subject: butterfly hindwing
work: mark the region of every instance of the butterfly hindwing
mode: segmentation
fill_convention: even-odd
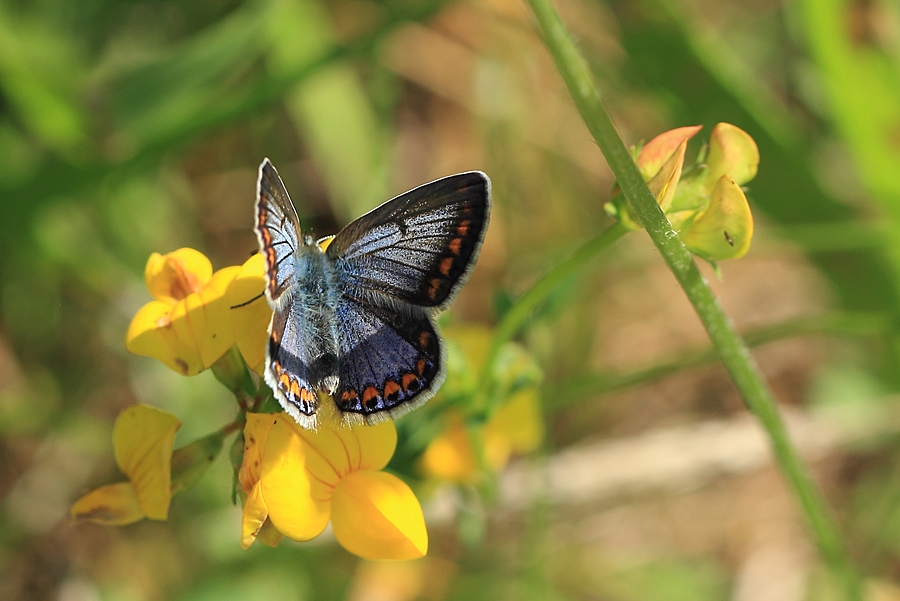
[[[323,333],[333,331],[323,319],[323,314],[311,307],[301,295],[293,295],[286,306],[274,309],[273,313],[268,344],[265,379],[282,406],[304,427],[315,427],[318,402],[317,390],[333,391],[337,380],[337,350],[334,343],[334,337]]]
[[[343,285],[350,289],[377,291],[399,300],[424,307],[445,308],[465,280],[479,252],[488,223],[490,208],[490,181],[482,172],[469,172],[443,178],[421,186],[390,200],[351,223],[338,233],[325,252],[333,259]]]
[[[334,395],[335,404],[349,421],[364,421],[370,423],[397,416],[410,410],[428,399],[440,385],[444,376],[442,348],[438,334],[430,316],[423,308],[409,307],[404,310],[373,304],[364,299],[344,295],[338,303],[336,313],[340,325],[339,336],[338,388]]]
[[[303,243],[299,219],[281,179],[269,160],[265,159],[259,168],[258,189],[258,199],[256,205],[256,221],[255,229],[260,247],[266,263],[267,286],[266,292],[270,300],[275,301],[290,287],[296,268],[295,262],[296,252]]]

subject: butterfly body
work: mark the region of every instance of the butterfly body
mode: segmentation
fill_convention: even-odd
[[[484,173],[472,172],[443,178],[390,200],[347,226],[325,245],[301,234],[299,220],[275,168],[266,159],[260,167],[259,198],[256,207],[256,232],[267,267],[266,297],[273,309],[264,375],[278,400],[302,427],[315,428],[320,391],[330,395],[346,423],[371,423],[402,414],[429,399],[444,379],[444,349],[433,318],[449,304],[472,268],[486,230],[490,206],[490,184]]]

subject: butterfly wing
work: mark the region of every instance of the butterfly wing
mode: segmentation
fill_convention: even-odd
[[[376,304],[345,294],[338,303],[336,313],[339,324],[339,348],[338,387],[334,395],[335,402],[347,421],[374,423],[391,417],[395,418],[425,402],[444,380],[443,358],[440,340],[431,316],[422,307],[408,307],[402,310]]]
[[[317,388],[322,379],[322,374],[329,372],[334,374],[336,370],[336,358],[332,352],[317,356],[316,349],[322,348],[321,337],[316,334],[318,325],[305,318],[310,316],[300,298],[292,297],[284,308],[275,308],[271,321],[264,374],[264,378],[282,407],[303,427],[315,430],[318,404]]]
[[[390,200],[348,225],[336,235],[325,253],[334,261],[345,288],[377,292],[401,301],[424,307],[445,308],[466,279],[478,255],[488,224],[490,209],[490,181],[483,172],[469,172],[443,178],[416,188]]]
[[[258,186],[258,198],[255,209],[255,229],[261,252],[265,259],[267,281],[266,294],[270,302],[275,303],[291,285],[296,269],[295,263],[297,251],[303,243],[299,219],[283,183],[277,172],[268,159],[264,159],[259,169]]]
[[[266,355],[264,378],[283,408],[301,425],[308,428],[315,428],[318,403],[317,389],[334,389],[337,371],[336,346],[329,318],[321,309],[322,300],[315,292],[325,280],[322,268],[325,262],[320,250],[309,246],[302,236],[298,217],[280,177],[267,158],[260,166],[256,210],[256,233],[265,262],[267,283],[266,296],[273,310]]]
[[[336,311],[338,326],[338,386],[334,398],[338,407],[348,419],[371,423],[403,414],[429,399],[444,380],[444,354],[433,318],[435,311],[446,307],[467,277],[480,250],[490,214],[490,181],[482,172],[470,172],[444,178],[419,187],[389,201],[358,219],[339,232],[326,251],[335,266],[342,293]]]

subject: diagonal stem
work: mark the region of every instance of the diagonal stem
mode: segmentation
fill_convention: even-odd
[[[822,496],[811,480],[789,439],[773,395],[764,380],[746,345],[736,332],[691,257],[645,184],[629,153],[602,104],[600,94],[582,56],[549,0],[528,0],[535,14],[546,44],[567,87],[588,128],[601,149],[623,192],[695,309],[721,359],[750,411],[755,414],[766,431],[776,460],[798,499],[811,527],[821,554],[837,576],[841,578],[847,599],[861,600],[860,580],[846,553],[839,531],[829,512]]]

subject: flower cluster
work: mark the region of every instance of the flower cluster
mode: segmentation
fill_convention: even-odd
[[[241,543],[247,549],[256,539],[273,546],[285,536],[305,542],[319,535],[330,521],[336,540],[351,552],[369,559],[413,559],[427,552],[427,533],[421,506],[409,486],[393,474],[382,471],[394,453],[398,435],[392,422],[370,427],[345,427],[333,416],[323,415],[317,432],[302,429],[285,413],[257,413],[271,395],[260,377],[249,381],[257,389],[250,408],[244,403],[238,421],[174,451],[174,437],[182,422],[171,414],[142,404],[125,408],[117,418],[112,436],[116,462],[128,481],[102,486],[85,494],[71,506],[73,521],[123,526],[146,518],[165,521],[172,496],[192,486],[221,451],[225,437],[236,430],[242,432],[236,466],[240,488],[238,493],[244,503]],[[181,374],[192,375],[209,368],[238,395],[246,395],[246,366],[259,373],[264,362],[271,308],[261,295],[265,285],[263,256],[255,255],[243,264],[213,272],[210,261],[196,250],[185,248],[164,255],[152,254],[145,269],[145,282],[154,300],[143,306],[133,318],[126,336],[126,347],[133,353],[154,357]]]
[[[316,431],[302,429],[287,413],[271,414],[250,413],[244,431],[244,456],[239,478],[245,499],[243,513],[242,544],[246,549],[258,538],[266,544],[276,544],[282,535],[301,541],[317,537],[331,520],[335,539],[350,552],[367,559],[415,559],[427,552],[427,535],[422,510],[412,490],[401,480],[392,474],[381,471],[393,455],[398,436],[392,421],[369,427],[320,426]]]
[[[477,326],[448,328],[448,381],[433,403],[438,407],[443,401],[452,406],[442,412],[443,428],[425,449],[419,461],[422,473],[437,480],[470,484],[477,483],[489,473],[499,473],[514,455],[525,454],[538,449],[543,441],[544,429],[538,387],[542,376],[540,370],[529,354],[520,345],[509,343],[502,348],[493,373],[484,374],[486,356],[493,334],[491,330]],[[498,384],[495,393],[496,409],[483,420],[471,422],[461,408],[465,406],[465,400],[475,397],[480,382],[478,374],[489,375]]]
[[[756,176],[759,160],[758,149],[753,139],[738,127],[721,122],[713,128],[707,151],[690,169],[683,168],[688,141],[701,130],[702,126],[681,127],[661,134],[638,150],[635,161],[648,186],[687,248],[693,253],[711,262],[743,256],[748,251],[753,233],[753,221],[748,202],[741,187]],[[630,229],[639,229],[638,221],[620,195],[606,205],[606,210]]]
[[[214,273],[209,259],[195,249],[183,248],[164,255],[154,253],[148,261],[145,270],[146,285],[154,299],[142,307],[133,318],[126,334],[126,348],[133,353],[157,358],[171,368],[185,375],[194,375],[209,368],[236,343],[250,369],[259,369],[264,359],[266,330],[271,314],[269,306],[260,296],[265,284],[263,259],[256,254],[242,266],[227,267]]]

